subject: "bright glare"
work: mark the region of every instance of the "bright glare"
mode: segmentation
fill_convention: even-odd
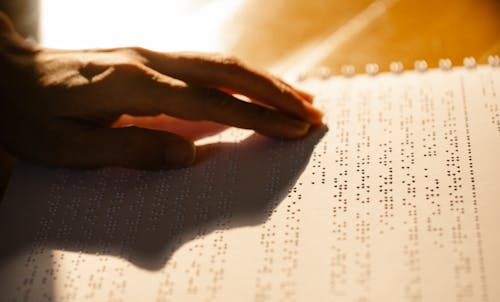
[[[41,42],[47,47],[71,49],[76,48],[99,48],[123,46],[141,46],[156,50],[167,51],[192,50],[199,51],[222,51],[223,26],[241,4],[243,0],[179,0],[175,1],[157,0],[41,0]]]

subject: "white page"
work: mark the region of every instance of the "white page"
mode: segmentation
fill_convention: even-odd
[[[316,104],[325,110],[327,126],[298,141],[273,141],[247,131],[231,129],[214,138],[224,143],[210,146],[203,159],[192,168],[171,171],[147,172],[115,168],[95,171],[74,171],[41,167],[25,163],[18,164],[0,209],[0,301],[368,301],[500,301],[500,237],[496,233],[500,226],[500,160],[500,68],[481,66],[476,68],[456,68],[452,71],[435,70],[373,76],[335,77],[328,80],[309,79],[301,85],[317,94]]]

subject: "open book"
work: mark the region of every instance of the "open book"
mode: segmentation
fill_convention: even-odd
[[[306,79],[299,84],[317,95],[316,102],[326,113],[326,126],[297,141],[279,141],[268,139],[245,130],[229,129],[204,142],[209,152],[196,166],[186,169],[152,172],[114,168],[89,171],[75,171],[42,167],[21,162],[17,167],[0,208],[0,301],[500,301],[500,169],[500,71],[496,57],[489,65],[458,67],[426,70],[421,63],[415,71],[401,71],[397,67],[390,73]]]

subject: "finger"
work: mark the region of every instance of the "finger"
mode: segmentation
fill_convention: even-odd
[[[291,115],[315,125],[321,124],[322,112],[310,105],[310,99],[303,94],[298,92],[289,85],[280,80],[253,69],[232,58],[225,58],[213,56],[194,54],[165,54],[142,49],[141,54],[145,56],[148,61],[147,65],[161,73],[177,78],[186,82],[204,86],[220,88],[226,88],[254,99],[268,104]]]
[[[216,89],[198,87],[171,85],[167,83],[150,80],[149,84],[139,89],[134,88],[129,91],[122,91],[122,95],[127,99],[111,102],[116,106],[113,110],[117,113],[124,113],[136,116],[155,116],[159,114],[165,114],[182,119],[200,121],[210,121],[241,128],[250,129],[267,136],[283,138],[295,138],[304,136],[310,128],[310,124],[306,122],[292,117],[282,112],[240,100]]]
[[[91,168],[107,166],[120,166],[132,168],[147,169],[174,168],[190,165],[195,159],[195,148],[193,144],[179,136],[171,133],[133,127],[119,128],[101,128],[77,122],[63,122],[61,126],[65,129],[64,133],[59,142],[48,143],[49,149],[42,160],[48,163],[61,166],[79,168]]]
[[[228,89],[223,88],[219,88],[219,90],[225,93],[233,96],[237,98],[245,101],[250,102],[269,108],[274,108],[267,104],[262,102],[258,100],[249,98],[243,95],[242,95],[235,91]]]
[[[138,117],[124,114],[112,124],[112,127],[121,127],[133,125],[142,128],[165,131],[177,134],[191,141],[195,141],[199,139],[217,134],[228,128],[228,127],[218,123],[203,121],[190,121],[169,116],[163,114],[155,116]]]
[[[283,80],[276,78],[278,80],[284,85],[288,86],[291,90],[292,89],[303,98],[307,102],[312,104],[314,100],[314,95],[311,94],[305,91],[298,88],[292,86]]]
[[[285,138],[296,138],[301,137],[307,134],[310,128],[310,124],[287,115],[279,111],[252,103],[242,101],[215,89],[199,88],[194,89],[186,89],[182,94],[182,98],[191,102],[194,108],[186,110],[187,118],[191,118],[208,120],[236,127],[247,129],[252,129],[261,134],[272,137]],[[203,105],[198,107],[201,99]]]
[[[267,76],[272,77],[273,80],[278,81],[283,85],[294,91],[296,93],[305,101],[311,104],[313,103],[314,99],[314,95],[311,94],[305,91],[298,88],[294,87],[278,77],[277,77],[270,74]],[[231,92],[231,94],[238,94],[238,92],[225,88],[219,88],[223,91],[227,92]]]

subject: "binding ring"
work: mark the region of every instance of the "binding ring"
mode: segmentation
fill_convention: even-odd
[[[393,61],[395,62],[391,62],[389,66],[391,72],[396,73],[402,73],[404,70],[404,66],[402,62],[400,61]]]
[[[356,71],[354,65],[342,65],[341,70],[341,71],[344,76],[350,77],[354,75]]]
[[[331,76],[331,72],[330,68],[323,66],[318,71],[319,75],[321,79],[327,79]]]
[[[370,64],[366,64],[365,69],[366,73],[370,75],[376,75],[379,71],[379,65],[375,63],[368,63]]]
[[[426,71],[428,69],[428,65],[426,61],[424,60],[416,60],[414,63],[414,67],[416,71],[422,72]]]
[[[442,58],[444,59],[439,59],[439,63],[438,61],[439,67],[443,70],[451,70],[452,68],[452,61],[448,58]]]
[[[500,65],[500,57],[497,55],[492,55],[488,56],[488,64],[493,67],[499,67]]]
[[[464,67],[468,68],[472,68],[476,67],[476,61],[474,57],[466,57],[463,59],[463,63]]]
[[[309,76],[308,73],[304,72],[301,73],[297,75],[297,80],[298,82],[302,82],[306,80]]]
[[[301,82],[312,76],[316,76],[322,79],[328,79],[331,75],[331,70],[327,67],[319,67],[315,72],[306,72],[302,73],[297,76],[297,81]],[[341,72],[343,76],[350,77],[354,76],[356,73],[355,65],[347,64],[341,66]],[[390,73],[402,73],[404,70],[404,64],[400,61],[394,61],[389,64]],[[380,69],[379,65],[375,63],[369,63],[365,65],[366,73],[373,76],[379,73]],[[439,68],[443,70],[450,70],[454,67],[452,61],[448,58],[443,58],[438,61]],[[416,60],[414,63],[414,69],[419,72],[423,72],[428,70],[428,64],[426,60]],[[465,57],[463,60],[463,67],[470,69],[475,68],[477,64],[475,57]],[[500,67],[500,55],[489,55],[487,59],[489,65],[493,67]]]

